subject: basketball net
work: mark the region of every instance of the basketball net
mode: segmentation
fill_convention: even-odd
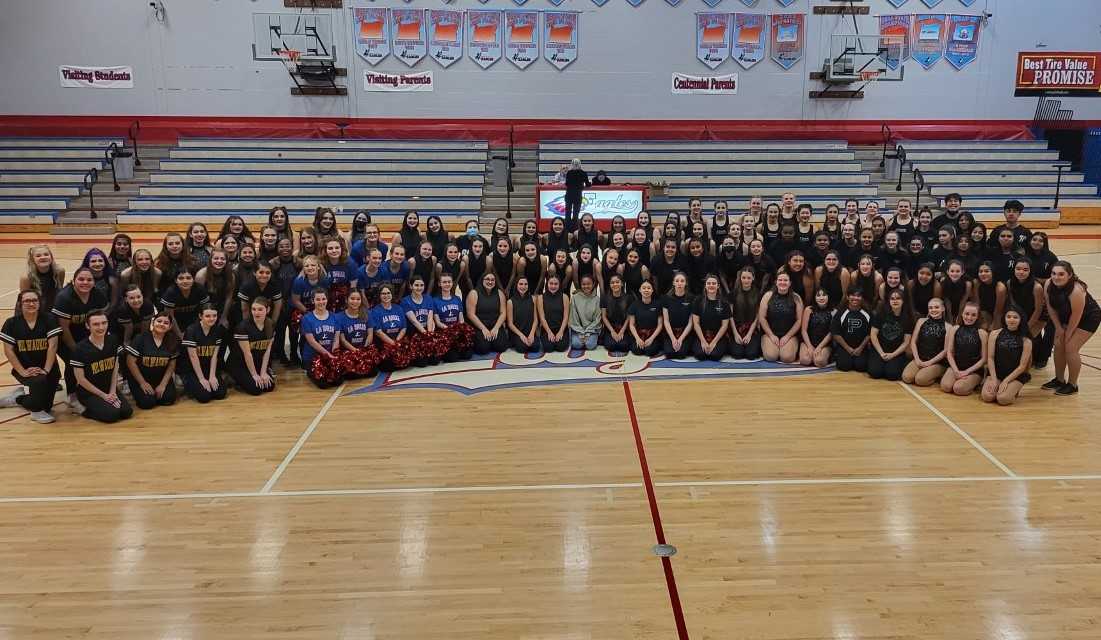
[[[285,63],[289,63],[297,66],[301,53],[299,50],[289,49],[283,49],[278,51],[278,55]]]

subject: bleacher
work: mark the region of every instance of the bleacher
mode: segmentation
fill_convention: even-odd
[[[107,138],[0,138],[0,228],[16,230],[32,227],[53,225],[59,213],[67,208],[71,200],[80,197],[85,176],[90,169],[102,170],[107,164],[105,152],[112,142],[121,147],[124,143],[123,139]]]
[[[661,216],[666,211],[687,211],[689,197],[697,196],[703,199],[707,210],[714,200],[727,200],[732,212],[737,213],[746,209],[751,196],[760,195],[767,202],[779,202],[784,191],[794,192],[799,202],[814,205],[817,219],[821,221],[826,204],[842,205],[845,199],[856,198],[863,205],[869,201],[883,202],[878,190],[845,141],[644,142],[608,141],[552,141],[539,144],[539,173],[541,182],[549,182],[561,166],[576,157],[581,159],[590,175],[602,168],[616,184],[669,183],[665,195],[650,197],[649,210]]]
[[[405,211],[413,208],[424,216],[439,215],[449,230],[460,230],[467,219],[478,218],[488,154],[486,141],[405,141],[350,139],[304,140],[211,139],[182,139],[128,207],[128,211],[117,218],[121,229],[178,229],[195,220],[219,227],[228,214],[241,215],[249,225],[263,224],[272,206],[285,205],[295,226],[312,222],[315,209],[321,206],[336,209],[339,223],[346,228],[357,209],[371,210],[374,221],[389,229],[398,229]]]
[[[904,141],[900,142],[906,151],[907,161],[923,175],[930,192],[941,204],[948,193],[959,193],[964,197],[963,207],[981,221],[1001,221],[1004,202],[1013,198],[1024,203],[1026,220],[1051,223],[1060,221],[1060,209],[1091,208],[1101,207],[1097,186],[1085,183],[1083,174],[1064,167],[1059,195],[1059,206],[1055,207],[1058,178],[1057,164],[1069,165],[1060,161],[1059,152],[1049,149],[1046,141]]]

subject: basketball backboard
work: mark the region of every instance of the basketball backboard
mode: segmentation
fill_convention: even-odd
[[[254,32],[253,51],[255,60],[278,60],[282,51],[291,50],[300,52],[300,59],[304,61],[334,61],[336,56],[336,48],[333,38],[332,17],[330,13],[313,12],[309,13],[253,13]]]
[[[837,34],[831,36],[830,56],[825,62],[823,71],[826,82],[831,84],[862,83],[877,81],[902,81],[904,77],[905,63],[909,56],[909,50],[906,35],[869,35]]]

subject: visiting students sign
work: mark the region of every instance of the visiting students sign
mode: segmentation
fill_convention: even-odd
[[[127,89],[134,87],[133,70],[130,66],[96,67],[90,67],[67,65],[60,65],[59,70],[61,87],[74,88]]]

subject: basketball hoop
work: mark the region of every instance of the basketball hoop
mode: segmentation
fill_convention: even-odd
[[[283,60],[285,64],[288,63],[296,65],[298,62],[301,55],[301,51],[292,49],[280,49],[277,53],[281,60]]]
[[[860,77],[862,81],[869,82],[874,81],[878,79],[882,72],[878,70],[864,70],[860,72]]]

